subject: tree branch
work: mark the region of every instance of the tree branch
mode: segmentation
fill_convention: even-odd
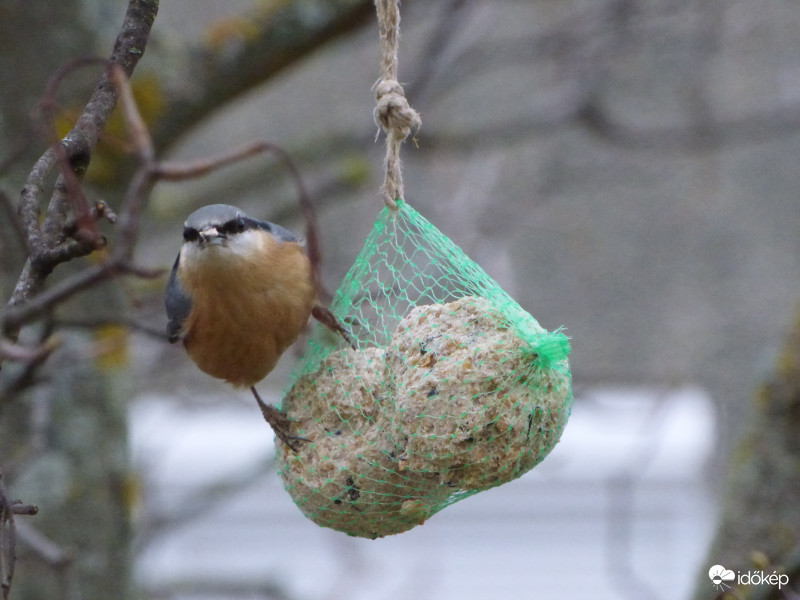
[[[0,597],[4,600],[8,600],[15,569],[17,557],[16,552],[17,528],[14,517],[16,515],[35,515],[39,511],[36,506],[24,504],[17,500],[10,500],[3,482],[2,472],[0,472]]]
[[[68,209],[72,208],[80,218],[89,210],[76,196],[82,196],[77,180],[76,170],[82,171],[88,163],[91,152],[116,103],[117,91],[106,69],[73,129],[43,154],[31,170],[20,197],[18,212],[31,254],[8,303],[9,307],[15,307],[28,301],[38,293],[48,275],[57,264],[89,253],[99,247],[95,236],[85,236],[65,248],[58,248],[63,242],[63,228]],[[110,65],[117,65],[129,76],[142,56],[158,6],[158,0],[130,0],[125,18],[109,61]],[[47,186],[47,180],[57,165],[61,168],[61,176],[55,187],[43,226],[39,226],[41,211],[40,206],[41,198]],[[13,339],[19,333],[6,323],[6,333]],[[48,87],[48,97],[54,91]],[[84,226],[87,219],[79,219]],[[54,82],[56,88],[60,79]]]
[[[23,303],[7,307],[2,319],[6,330],[18,330],[23,325],[39,317],[74,295],[120,274],[132,274],[142,277],[158,277],[162,271],[147,271],[135,267],[133,261],[134,252],[139,233],[140,217],[155,184],[161,179],[178,180],[201,176],[245,158],[268,151],[277,153],[289,170],[298,188],[301,208],[308,222],[309,254],[316,269],[320,258],[313,210],[298,171],[284,150],[268,142],[256,141],[214,157],[186,163],[160,163],[155,160],[152,142],[134,101],[127,78],[119,67],[112,65],[109,77],[119,89],[119,95],[132,142],[140,163],[113,218],[118,222],[114,248],[109,259],[81,270]],[[62,252],[68,261],[71,243],[56,248],[54,252]],[[107,210],[99,205],[94,208],[94,218],[106,216]]]
[[[791,585],[796,585],[800,570],[800,546],[798,540],[800,505],[796,500],[800,495],[800,480],[797,475],[800,464],[800,437],[796,434],[800,428],[800,306],[796,314],[772,372],[756,392],[749,429],[740,440],[736,459],[729,464],[721,519],[706,564],[722,564],[733,570],[745,570],[751,568],[754,552],[762,555],[769,564],[783,565],[792,576]],[[704,573],[698,578],[694,598],[699,599],[707,597],[708,581]]]
[[[264,13],[257,10],[243,18],[254,24],[257,34],[244,40],[234,47],[225,44],[224,48],[206,41],[188,52],[193,76],[191,85],[176,91],[177,95],[157,124],[151,130],[157,148],[164,149],[215,109],[301,60],[333,39],[354,30],[370,20],[374,14],[374,0],[307,0],[302,2],[289,2],[276,11]]]

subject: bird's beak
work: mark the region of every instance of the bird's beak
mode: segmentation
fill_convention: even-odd
[[[210,227],[199,232],[201,244],[204,245],[224,245],[226,239],[227,239],[226,235],[220,232],[214,227]]]

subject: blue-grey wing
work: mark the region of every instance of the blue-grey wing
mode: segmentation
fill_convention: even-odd
[[[192,305],[192,300],[181,284],[177,274],[180,257],[180,253],[175,261],[167,284],[165,300],[166,311],[168,319],[167,330],[168,339],[170,343],[174,343],[180,340],[184,321],[189,315]]]

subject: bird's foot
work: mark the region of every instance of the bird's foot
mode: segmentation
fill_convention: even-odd
[[[286,416],[282,411],[271,405],[264,403],[254,386],[251,389],[255,397],[264,418],[271,427],[280,440],[284,442],[293,452],[297,453],[300,447],[300,442],[309,442],[309,439],[295,435],[291,433],[291,424],[294,422]]]
[[[335,333],[338,333],[347,343],[352,349],[356,350],[357,346],[349,332],[345,327],[328,308],[316,304],[312,309],[312,316],[319,322]]]

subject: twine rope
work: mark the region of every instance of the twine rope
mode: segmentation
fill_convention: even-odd
[[[397,80],[400,12],[399,7],[399,0],[375,0],[381,41],[381,55],[380,78],[374,87],[377,105],[374,114],[376,123],[386,134],[385,176],[381,191],[386,205],[393,210],[397,209],[397,200],[404,197],[400,148],[402,144],[412,131],[417,131],[421,125],[420,116],[409,104],[405,97],[403,88]]]

